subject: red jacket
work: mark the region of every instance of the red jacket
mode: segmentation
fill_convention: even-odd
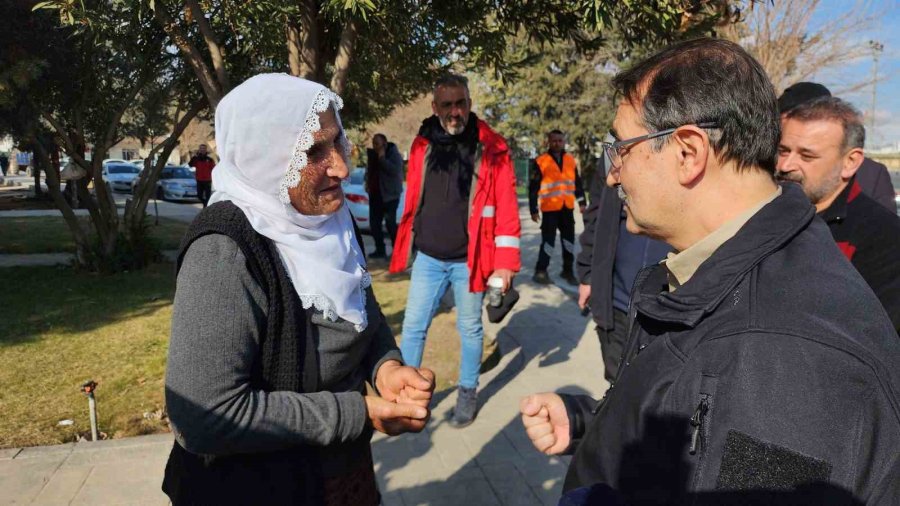
[[[195,179],[198,181],[212,181],[211,175],[215,165],[215,161],[207,155],[206,157],[201,157],[198,155],[194,155],[189,162],[188,165],[195,168]]]
[[[520,228],[515,175],[505,140],[484,122],[478,119],[479,139],[475,163],[476,170],[470,199],[471,205],[468,218],[468,247],[467,264],[470,271],[469,288],[471,292],[484,292],[488,278],[496,269],[509,269],[515,272],[521,269],[520,250]],[[425,159],[430,153],[429,141],[420,135],[413,141],[408,162],[407,187],[404,208],[397,234],[389,272],[396,273],[411,267],[414,238],[413,223],[421,202]]]

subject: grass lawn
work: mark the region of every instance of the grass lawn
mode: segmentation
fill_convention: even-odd
[[[144,414],[161,410],[164,405],[164,373],[174,288],[173,265],[165,263],[153,265],[144,271],[101,276],[58,267],[0,268],[0,277],[8,288],[0,293],[0,386],[0,412],[4,423],[0,427],[0,448],[55,444],[71,441],[90,430],[86,399],[78,389],[85,380],[92,379],[98,382],[97,397],[100,430],[114,438],[168,431],[165,421],[144,418]],[[438,392],[456,383],[459,355],[459,341],[453,312],[444,312],[436,317],[430,330],[423,363],[437,372]],[[376,295],[393,330],[399,336],[409,281],[407,276],[388,276],[385,265],[373,264],[372,270]],[[58,427],[58,421],[72,419],[75,425]]]
[[[75,244],[71,234],[65,222],[62,217],[51,216],[49,217],[36,217],[4,218],[0,219],[0,254],[65,253],[75,253]],[[155,240],[161,249],[176,249],[189,224],[167,218],[160,218],[159,225],[153,225],[151,219],[149,229],[151,238]],[[80,217],[87,230],[91,230],[88,217]]]

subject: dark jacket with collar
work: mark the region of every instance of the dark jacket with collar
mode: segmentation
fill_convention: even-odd
[[[862,191],[858,178],[854,177],[829,208],[820,213],[820,217],[827,223],[837,245],[873,290],[886,310],[895,328],[900,330],[900,217],[884,208]]]
[[[617,251],[619,247],[620,224],[623,204],[616,190],[606,185],[605,170],[602,157],[590,185],[590,202],[583,215],[584,229],[579,239],[581,248],[575,262],[577,275],[580,283],[592,286],[589,304],[595,323],[602,329],[611,330],[614,324],[614,305],[613,298]],[[638,251],[623,252],[635,261],[634,269],[648,262],[655,263],[662,259],[671,248],[664,243],[641,236],[633,236]],[[631,269],[626,277],[638,271]]]
[[[368,166],[366,174],[371,200],[380,200],[385,203],[400,199],[403,189],[403,159],[395,143],[389,142],[386,146],[384,158],[379,158],[375,149],[367,149]]]
[[[856,173],[856,179],[864,193],[893,213],[896,213],[897,207],[895,199],[895,190],[889,173],[885,165],[866,157]]]
[[[896,504],[900,488],[900,343],[875,295],[837,249],[828,230],[798,186],[787,185],[783,194],[756,214],[733,238],[722,245],[677,292],[668,293],[664,266],[644,269],[636,282],[630,312],[632,327],[618,378],[601,404],[584,397],[564,396],[570,416],[575,453],[563,489],[569,504],[586,504],[610,492],[633,504],[681,504],[698,500],[710,504]]]

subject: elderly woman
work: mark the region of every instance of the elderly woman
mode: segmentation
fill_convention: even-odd
[[[259,75],[234,88],[219,104],[215,121],[217,146],[221,161],[212,175],[216,193],[188,230],[180,254],[166,380],[166,401],[176,440],[166,468],[163,489],[175,504],[333,504],[374,505],[379,503],[369,442],[373,429],[392,434],[423,429],[434,384],[432,371],[403,366],[393,338],[370,287],[370,279],[340,184],[347,175],[347,142],[338,114],[342,100],[322,85],[286,75]],[[377,394],[366,394],[366,380]]]

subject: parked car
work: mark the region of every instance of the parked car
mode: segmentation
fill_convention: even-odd
[[[112,158],[108,158],[103,160],[102,164],[105,168],[108,164],[128,164],[131,162],[128,160]]]
[[[140,173],[140,169],[129,163],[104,163],[101,174],[104,182],[111,191],[118,192],[131,192],[136,179]]]
[[[371,226],[369,212],[369,197],[364,185],[365,177],[365,168],[357,167],[350,172],[349,178],[343,181],[342,185],[348,207],[357,225],[361,231],[371,231]],[[404,189],[401,195],[396,215],[398,225],[403,212],[405,197],[405,191],[406,187],[404,181]]]
[[[179,200],[183,201],[190,200],[198,200],[196,181],[192,172],[186,166],[166,165],[163,169],[157,182],[156,198],[162,200]]]

